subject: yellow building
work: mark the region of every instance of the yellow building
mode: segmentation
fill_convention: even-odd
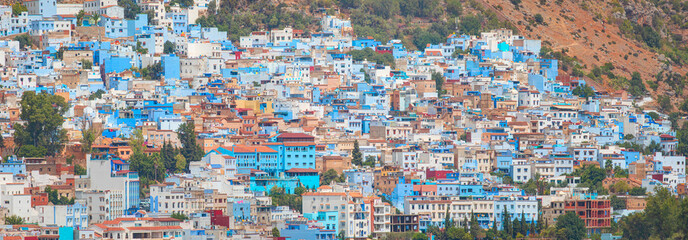
[[[273,111],[272,105],[272,101],[249,100],[248,100],[235,100],[236,108],[246,108],[251,109],[257,114],[272,114],[274,110]]]

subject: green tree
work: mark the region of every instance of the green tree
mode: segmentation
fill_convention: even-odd
[[[278,238],[276,237],[280,237],[280,232],[278,228],[274,227],[272,230],[272,236]]]
[[[671,103],[670,97],[665,95],[659,95],[657,98],[657,103],[661,112],[668,112],[674,109]]]
[[[103,97],[102,96],[105,92],[104,90],[100,89],[97,90],[97,91],[90,95],[88,99],[91,100],[99,99]]]
[[[97,14],[93,14],[90,19],[91,19],[92,23],[91,25],[95,26],[99,25],[100,19],[101,19],[100,15],[96,13]]]
[[[577,240],[581,240],[586,236],[586,232],[585,223],[575,212],[567,212],[567,213],[558,217],[556,227],[558,234],[557,238],[560,239]]]
[[[89,60],[83,59],[82,61],[81,59],[82,69],[91,69],[92,67],[92,62]]]
[[[158,182],[162,182],[163,181],[165,176],[165,172],[164,163],[162,162],[162,158],[159,153],[154,153],[148,157],[147,158],[150,165],[150,167],[148,170],[148,179],[152,179]]]
[[[457,0],[447,0],[446,3],[446,10],[449,15],[453,17],[457,17],[461,15],[463,11],[463,7],[462,6],[461,1]]]
[[[444,37],[441,33],[434,31],[431,29],[425,29],[418,27],[413,31],[412,37],[413,35],[413,43],[418,49],[422,51],[430,44],[437,44],[443,41]]]
[[[629,176],[628,170],[627,169],[623,169],[619,166],[615,166],[614,169],[614,177],[619,178],[628,178]]]
[[[195,132],[194,125],[188,122],[185,122],[179,126],[177,132],[181,145],[180,153],[185,157],[187,163],[184,170],[188,170],[188,166],[190,162],[200,161],[204,154],[204,152],[200,145],[197,142],[197,136]]]
[[[674,197],[668,189],[664,188],[658,188],[655,194],[648,197],[645,211],[646,217],[646,221],[653,231],[654,235],[661,239],[669,239],[678,229],[678,217],[677,213],[679,212],[678,199]]]
[[[480,238],[478,236],[484,235],[484,231],[477,221],[477,217],[475,214],[471,213],[470,228],[470,235],[475,237],[478,238]]]
[[[5,220],[5,225],[21,225],[25,223],[23,218],[19,216],[15,215],[11,215],[13,216],[6,216],[4,220]]]
[[[433,72],[431,76],[431,77],[434,81],[436,85],[436,89],[438,96],[438,97],[446,93],[446,90],[443,89],[445,80],[443,75],[441,73],[437,72]]]
[[[124,8],[124,17],[131,20],[136,19],[136,15],[140,13],[141,13],[141,9],[136,3],[134,0],[118,0],[118,5]]]
[[[604,166],[607,176],[611,176],[613,169],[613,163],[611,159],[607,159]]]
[[[160,152],[163,164],[164,164],[166,171],[171,172],[175,172],[177,166],[177,162],[175,158],[179,153],[178,149],[174,148],[174,147],[169,141],[165,141],[162,147]]]
[[[513,180],[511,176],[506,176],[502,178],[502,183],[505,184],[514,184]]]
[[[362,154],[360,151],[359,144],[358,140],[355,140],[352,152],[352,161],[351,159],[352,164],[356,165],[357,166],[361,166],[362,164]]]
[[[679,206],[678,219],[678,223],[679,231],[684,237],[685,239],[685,236],[688,236],[688,200],[684,199],[682,199]]]
[[[469,15],[461,17],[460,29],[462,33],[472,35],[479,35],[482,27],[482,17],[478,15]]]
[[[90,128],[83,131],[82,132],[82,137],[81,142],[82,152],[87,153],[91,153],[92,151],[92,145],[96,139],[96,134],[94,128]]]
[[[143,132],[139,129],[135,129],[131,135],[131,137],[129,140],[129,145],[132,149],[132,153],[134,154],[138,153],[143,154],[144,143]]]
[[[580,85],[573,89],[572,94],[586,99],[595,95],[595,92],[592,87],[591,87],[587,85]]]
[[[63,116],[68,109],[68,105],[62,97],[57,95],[51,95],[44,92],[37,94],[31,90],[24,93],[20,102],[21,108],[21,112],[20,116],[24,123],[15,125],[14,141],[18,151],[17,156],[26,156],[30,153],[36,157],[43,157],[35,155],[46,155],[53,156],[62,150],[67,139],[66,131],[61,127],[64,121]]]
[[[452,227],[448,229],[447,230],[446,239],[449,240],[470,240],[474,239],[471,234],[467,232],[463,229],[458,227]]]
[[[622,194],[627,192],[629,191],[629,187],[627,183],[624,181],[619,181],[610,186],[610,191],[616,193]]]
[[[357,61],[361,61],[365,60],[379,64],[391,66],[393,69],[395,66],[395,61],[393,55],[388,53],[379,53],[370,48],[365,48],[362,50],[353,50],[346,53],[352,56],[352,60]]]
[[[412,236],[412,240],[427,240],[428,238],[429,237],[425,234],[418,232],[414,232]]]
[[[647,198],[647,204],[644,212],[639,212],[623,217],[620,221],[619,226],[623,234],[623,239],[685,239],[688,233],[688,200],[684,199],[679,199],[675,196],[666,188],[658,188],[655,193]]]
[[[75,175],[85,175],[87,174],[87,170],[81,166],[77,164],[75,164],[74,167],[74,171]]]
[[[373,167],[375,166],[376,160],[377,158],[374,156],[367,156],[365,162],[363,164],[364,166],[368,166]]]
[[[504,207],[504,209],[502,219],[502,231],[506,233],[506,235],[511,236],[512,236],[513,232],[513,226],[510,224],[512,223],[511,220],[510,215],[506,207]]]
[[[173,214],[172,212],[171,218],[173,218],[177,219],[181,221],[184,221],[188,219],[188,218],[185,214],[178,212],[174,212]]]
[[[274,206],[288,206],[292,209],[296,210],[300,212],[302,209],[302,196],[294,194],[287,194],[284,189],[280,187],[275,186],[270,189],[269,195],[271,198]]]
[[[538,218],[536,226],[536,231],[539,235],[546,227],[547,229],[547,226],[544,219],[543,218],[543,214],[538,214]]]
[[[168,41],[167,40],[164,44],[163,53],[166,54],[174,54],[176,51],[176,44],[172,42]]]
[[[16,150],[16,154],[17,156],[28,157],[36,158],[37,157],[44,157],[47,155],[47,151],[45,148],[33,146],[34,145],[26,145],[21,147]]]
[[[148,49],[143,47],[141,43],[142,42],[137,41],[136,44],[136,50],[135,48],[136,52],[137,52],[141,54],[146,54],[148,53]]]
[[[658,152],[663,152],[663,149],[660,143],[654,141],[654,140],[644,149],[643,153],[647,155],[652,154]]]
[[[604,188],[602,185],[602,181],[606,178],[607,174],[605,170],[593,165],[586,165],[582,167],[575,170],[572,174],[573,176],[577,176],[581,178],[581,187],[587,187],[591,188],[591,190],[599,192],[605,192]]]
[[[544,24],[544,19],[542,15],[538,13],[539,14],[535,14],[534,17],[534,19],[537,24]]]
[[[85,16],[85,14],[84,10],[80,10],[77,14],[76,16],[77,20],[77,26],[82,26],[82,23]]]
[[[153,80],[160,80],[162,75],[163,70],[161,62],[157,62],[157,63],[151,65],[144,68],[139,69],[139,72],[144,79]]]
[[[175,157],[176,162],[175,167],[176,165],[176,173],[181,173],[185,172],[187,164],[186,161],[185,157],[181,154],[177,154]]]
[[[28,12],[28,11],[27,7],[20,3],[21,2],[17,2],[12,5],[12,15],[14,16],[18,16],[23,12]]]
[[[661,42],[662,38],[660,34],[656,31],[654,30],[652,26],[646,25],[642,26],[636,27],[636,32],[638,28],[640,28],[640,35],[644,42],[646,43],[648,47],[653,48],[657,48],[657,49],[661,48],[662,44]]]
[[[521,229],[520,233],[525,236],[526,235],[528,234],[528,228],[529,228],[528,224],[525,219],[525,214],[523,210],[522,211],[520,223],[521,225]]]
[[[623,234],[623,239],[634,240],[642,240],[649,239],[651,233],[650,228],[647,224],[646,220],[645,213],[641,212],[637,212],[629,215],[623,218],[620,222],[620,226],[622,230]]]
[[[149,182],[153,181],[158,182],[164,180],[165,174],[165,170],[163,162],[162,164],[162,159],[159,154],[155,153],[149,156],[146,155],[141,152],[132,151],[133,153],[129,160],[131,170],[138,172],[139,176],[143,185],[147,187]]]
[[[625,135],[624,135],[623,139],[626,140],[633,140],[635,138],[633,134],[627,134]]]
[[[208,14],[212,15],[216,14],[217,5],[215,0],[211,0],[208,4],[207,9],[208,7]]]
[[[306,188],[302,186],[299,186],[294,189],[294,194],[300,196],[306,192],[307,190]]]
[[[646,114],[653,120],[656,121],[660,120],[660,117],[658,113],[654,112],[650,112]]]
[[[632,75],[631,79],[629,82],[628,92],[632,95],[637,97],[642,96],[647,92],[643,81],[641,75],[637,72],[633,72]]]
[[[13,40],[18,41],[21,49],[26,49],[27,47],[31,47],[36,44],[35,43],[31,37],[27,34],[23,34],[15,36]]]
[[[610,199],[610,203],[613,209],[616,210],[626,209],[626,204],[624,200],[620,198],[619,198],[615,195],[611,195]]]
[[[74,204],[74,198],[68,198],[64,196],[59,196],[57,190],[53,190],[50,186],[46,186],[44,190],[48,195],[49,202],[55,205],[69,205]]]
[[[330,169],[324,173],[320,176],[320,185],[329,185],[332,181],[337,180],[338,176],[338,174],[334,169]]]
[[[636,196],[641,196],[646,194],[646,189],[641,187],[635,187],[629,190],[629,195]]]

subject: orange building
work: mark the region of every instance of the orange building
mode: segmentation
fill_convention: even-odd
[[[574,212],[584,221],[589,234],[597,233],[601,233],[602,229],[611,227],[611,207],[610,200],[604,200],[588,199],[578,200],[572,199],[566,201],[564,208],[565,212]]]

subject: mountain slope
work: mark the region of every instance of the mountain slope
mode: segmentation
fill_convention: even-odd
[[[660,55],[640,45],[637,41],[629,40],[623,36],[618,26],[594,14],[592,9],[584,10],[580,5],[579,1],[561,1],[561,5],[550,1],[543,5],[535,1],[523,1],[518,8],[508,0],[480,0],[485,5],[494,8],[502,8],[500,15],[504,17],[518,28],[522,34],[530,38],[540,39],[549,44],[554,51],[563,50],[567,51],[567,55],[578,58],[587,69],[591,70],[593,65],[601,66],[608,62],[612,63],[615,68],[614,73],[629,76],[631,72],[637,71],[646,79],[654,78],[657,73],[667,69],[667,65],[660,61]],[[537,14],[542,15],[545,24],[528,24],[528,19],[532,19]],[[609,12],[608,4],[600,3],[596,8],[602,12]],[[604,85],[609,87],[609,82],[605,80]]]

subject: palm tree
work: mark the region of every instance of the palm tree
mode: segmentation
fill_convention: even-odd
[[[84,17],[85,17],[85,13],[84,10],[80,10],[76,16],[77,20],[77,26],[82,26],[82,22]]]
[[[93,24],[98,25],[100,19],[100,15],[98,14],[94,14],[91,18],[91,19],[93,22]]]

